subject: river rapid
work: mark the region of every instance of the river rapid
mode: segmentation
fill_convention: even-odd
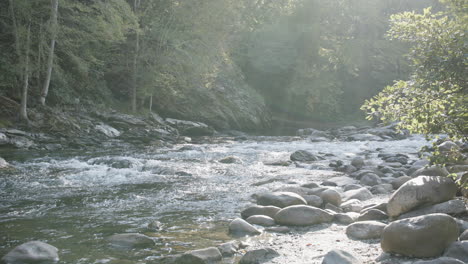
[[[17,169],[7,173],[0,172],[0,256],[4,255],[13,247],[30,240],[41,240],[59,248],[60,263],[157,263],[161,256],[212,246],[232,240],[227,233],[229,221],[240,216],[240,211],[252,203],[252,194],[272,190],[284,186],[296,186],[310,182],[320,183],[325,179],[342,174],[332,171],[328,165],[331,160],[341,160],[346,163],[356,155],[364,157],[369,164],[378,164],[383,161],[376,157],[378,153],[403,153],[415,158],[420,147],[427,144],[423,137],[415,136],[406,139],[393,141],[311,142],[307,139],[298,137],[248,137],[238,140],[226,137],[201,138],[194,143],[179,144],[163,147],[120,145],[83,151],[21,152],[1,153]],[[130,232],[141,233],[153,238],[156,243],[156,247],[124,250],[109,246],[106,239],[111,235]],[[273,166],[267,164],[276,161],[288,161],[291,153],[301,149],[320,155],[326,159],[308,164],[292,164],[288,166]],[[218,160],[228,156],[236,156],[240,161],[232,164],[221,164]],[[151,230],[147,225],[158,220],[161,224],[161,230]]]

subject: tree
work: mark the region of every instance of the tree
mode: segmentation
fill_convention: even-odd
[[[445,0],[446,10],[434,14],[429,7],[423,13],[407,12],[396,14],[391,17],[391,29],[387,32],[390,38],[410,43],[412,45],[408,56],[412,69],[412,73],[409,80],[395,82],[393,86],[388,86],[379,94],[366,102],[362,107],[368,114],[368,118],[378,116],[385,121],[399,121],[399,126],[414,133],[432,134],[437,133],[445,133],[452,137],[467,139],[468,133],[468,56],[468,50],[466,33],[468,29],[468,2],[464,0]]]

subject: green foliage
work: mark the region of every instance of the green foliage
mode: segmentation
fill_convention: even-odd
[[[468,63],[466,55],[468,53],[465,35],[468,29],[468,5],[467,1],[449,0],[443,2],[449,6],[445,12],[433,13],[429,7],[421,14],[410,12],[392,15],[391,28],[388,33],[389,38],[411,43],[411,49],[408,56],[413,71],[409,80],[396,82],[393,86],[388,86],[379,94],[365,103],[361,108],[369,114],[369,118],[377,116],[386,121],[399,121],[401,128],[407,129],[411,132],[427,134],[446,133],[451,137],[467,139],[468,131],[468,122],[467,69]]]

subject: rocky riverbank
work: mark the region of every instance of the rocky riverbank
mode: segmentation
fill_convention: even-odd
[[[194,250],[178,255],[153,257],[139,263],[334,263],[416,263],[436,258],[436,263],[464,263],[467,252],[465,231],[468,227],[465,199],[460,188],[447,175],[452,172],[462,181],[467,170],[467,164],[453,164],[447,168],[428,166],[428,161],[412,153],[395,153],[383,148],[370,147],[368,151],[353,153],[349,159],[338,158],[326,151],[312,151],[308,149],[296,149],[290,152],[287,159],[272,159],[264,162],[267,170],[272,171],[283,167],[310,170],[323,169],[320,179],[311,181],[306,175],[273,175],[256,180],[251,186],[261,187],[262,191],[253,193],[251,197],[253,204],[238,212],[239,217],[228,224],[224,230],[234,240],[198,250]],[[344,127],[325,131],[309,129],[297,131],[302,140],[307,140],[312,145],[335,141],[344,144],[360,141],[368,145],[405,138],[406,134],[397,132],[391,127],[367,128]],[[105,241],[111,245],[138,251],[154,247],[156,238],[143,232],[125,232],[106,237]],[[42,243],[31,242],[13,250],[3,258],[8,264],[14,257],[35,258],[39,251],[47,261],[57,261],[60,251]],[[224,157],[210,162],[222,164],[223,168],[242,165],[245,161],[235,153],[226,153]],[[458,152],[465,156],[465,144],[443,142],[440,149]],[[229,139],[239,141],[261,139],[238,135]],[[182,147],[190,151],[204,151],[199,146],[191,145]],[[153,221],[149,227],[159,233],[161,226]],[[24,256],[18,252],[27,252],[32,256]],[[126,263],[121,261],[116,260],[111,263]]]

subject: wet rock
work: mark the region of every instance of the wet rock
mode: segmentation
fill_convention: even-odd
[[[37,241],[31,241],[20,245],[16,247],[8,253],[1,259],[3,263],[8,264],[23,264],[27,263],[30,264],[44,264],[55,263],[59,261],[58,250],[57,248],[53,246],[43,242]]]
[[[351,161],[351,165],[352,165],[358,169],[361,169],[364,165],[364,159],[361,157],[354,157]]]
[[[413,264],[465,264],[465,263],[459,260],[452,258],[446,257],[442,257],[440,258],[439,258],[431,260],[423,260],[414,262]]]
[[[412,177],[423,176],[444,176],[444,177],[449,175],[449,172],[444,167],[436,166],[431,166],[429,167],[425,167],[417,170],[413,173],[411,175]]]
[[[394,192],[389,201],[387,207],[388,216],[395,217],[407,212],[408,212],[417,207],[426,204],[435,204],[449,200],[453,198],[457,191],[457,187],[453,180],[447,177],[427,176],[420,176],[407,182]]]
[[[457,240],[459,233],[459,229],[455,220],[450,216],[443,214],[433,214],[423,216],[405,219],[392,222],[385,228],[382,234],[381,246],[384,252],[400,254],[406,256],[423,258],[440,256],[451,243]]]
[[[323,203],[323,199],[316,195],[303,195],[303,198],[306,200],[307,204],[308,205],[316,207],[320,207]]]
[[[359,215],[358,213],[353,212],[349,212],[347,213],[341,213],[335,214],[335,219],[337,223],[348,225],[354,223],[358,219]]]
[[[241,216],[244,220],[251,216],[256,215],[265,215],[273,218],[276,214],[277,212],[281,210],[281,208],[274,206],[265,206],[256,205],[248,207],[241,212]]]
[[[243,163],[242,162],[239,158],[233,156],[230,156],[223,158],[218,161],[218,162],[226,164]]]
[[[218,245],[217,247],[219,251],[223,257],[228,257],[232,256],[238,252],[239,248],[239,243],[234,241],[233,242],[229,242]]]
[[[361,264],[362,262],[354,255],[346,251],[337,249],[333,249],[326,254],[322,262],[322,264]]]
[[[11,165],[5,160],[4,159],[0,157],[0,170],[3,169],[11,168],[10,167]]]
[[[455,242],[450,245],[445,251],[444,255],[445,257],[449,257],[457,259],[463,262],[464,263],[468,263],[468,241],[462,241],[458,242]]]
[[[326,203],[328,203],[332,204],[336,206],[340,206],[342,199],[340,193],[335,190],[331,189],[327,189],[320,194],[320,198]]]
[[[374,221],[362,221],[360,222],[356,222],[352,224],[349,225],[346,229],[346,235],[351,238],[360,240],[363,239],[376,239],[381,237],[382,232],[386,226],[387,225],[380,222]]]
[[[218,248],[214,247],[209,248],[197,250],[189,251],[183,254],[178,258],[176,259],[175,263],[178,264],[207,264],[215,262],[222,260],[222,256],[221,253]]]
[[[257,198],[257,204],[265,206],[276,206],[282,208],[293,205],[306,204],[308,203],[299,195],[295,193],[289,192],[275,192],[273,193],[268,193],[260,194]]]
[[[240,259],[239,264],[257,264],[266,262],[274,258],[279,256],[278,252],[270,248],[265,248],[261,249],[258,249],[250,251],[249,251]]]
[[[195,122],[183,120],[179,120],[170,118],[168,118],[165,120],[167,124],[174,127],[179,131],[180,135],[187,136],[212,136],[215,132],[213,128],[203,123],[199,122]]]
[[[369,174],[366,174],[361,178],[360,183],[361,185],[370,186],[378,185],[382,183],[382,181],[378,175],[371,173],[367,173]]]
[[[468,230],[466,230],[460,235],[459,240],[461,241],[468,240]]]
[[[364,207],[364,206],[360,200],[356,199],[350,199],[342,204],[341,207],[345,212],[360,212]]]
[[[465,203],[461,200],[451,200],[449,201],[425,207],[400,215],[398,218],[401,219],[409,218],[419,216],[430,214],[439,213],[453,215],[465,213],[467,210]]]
[[[376,195],[379,194],[388,194],[392,192],[393,191],[393,187],[392,185],[387,183],[382,183],[384,184],[381,184],[373,186],[372,187],[370,190],[372,194]]]
[[[262,215],[254,215],[247,218],[246,221],[251,224],[254,224],[262,226],[274,226],[275,224],[275,223],[274,219],[268,216]]]
[[[147,236],[142,234],[134,233],[125,233],[123,234],[119,234],[113,235],[108,238],[109,243],[113,246],[129,248],[144,247],[151,247],[155,245],[155,244],[154,240]]]
[[[233,235],[234,236],[239,237],[251,235],[252,236],[261,234],[261,232],[256,228],[244,220],[239,218],[238,218],[234,220],[229,224],[229,234]]]
[[[275,227],[269,227],[264,230],[268,232],[281,233],[288,233],[290,232],[290,228],[285,226],[279,226]]]
[[[304,150],[298,150],[291,154],[290,158],[292,161],[307,162],[317,161],[318,159],[315,155],[308,151]]]
[[[366,188],[363,187],[363,188],[352,190],[347,191],[343,193],[344,199],[342,200],[347,201],[353,199],[357,199],[363,201],[370,199],[373,197],[372,193]]]
[[[155,231],[161,231],[163,228],[163,224],[161,222],[157,221],[153,221],[148,224],[148,229]]]
[[[276,214],[274,218],[276,223],[283,225],[290,226],[304,226],[317,224],[321,223],[330,222],[333,220],[333,215],[321,209],[310,206],[304,205],[294,205],[282,209]]]
[[[394,179],[390,182],[394,189],[396,189],[400,188],[403,184],[412,179],[412,177],[406,176],[402,176]]]
[[[374,220],[377,221],[386,220],[388,219],[388,215],[384,212],[380,210],[376,209],[371,209],[367,211],[366,211],[360,215],[357,221],[370,221]]]
[[[121,133],[116,129],[108,125],[102,123],[100,124],[95,126],[95,129],[99,132],[106,136],[111,138],[120,136]]]

